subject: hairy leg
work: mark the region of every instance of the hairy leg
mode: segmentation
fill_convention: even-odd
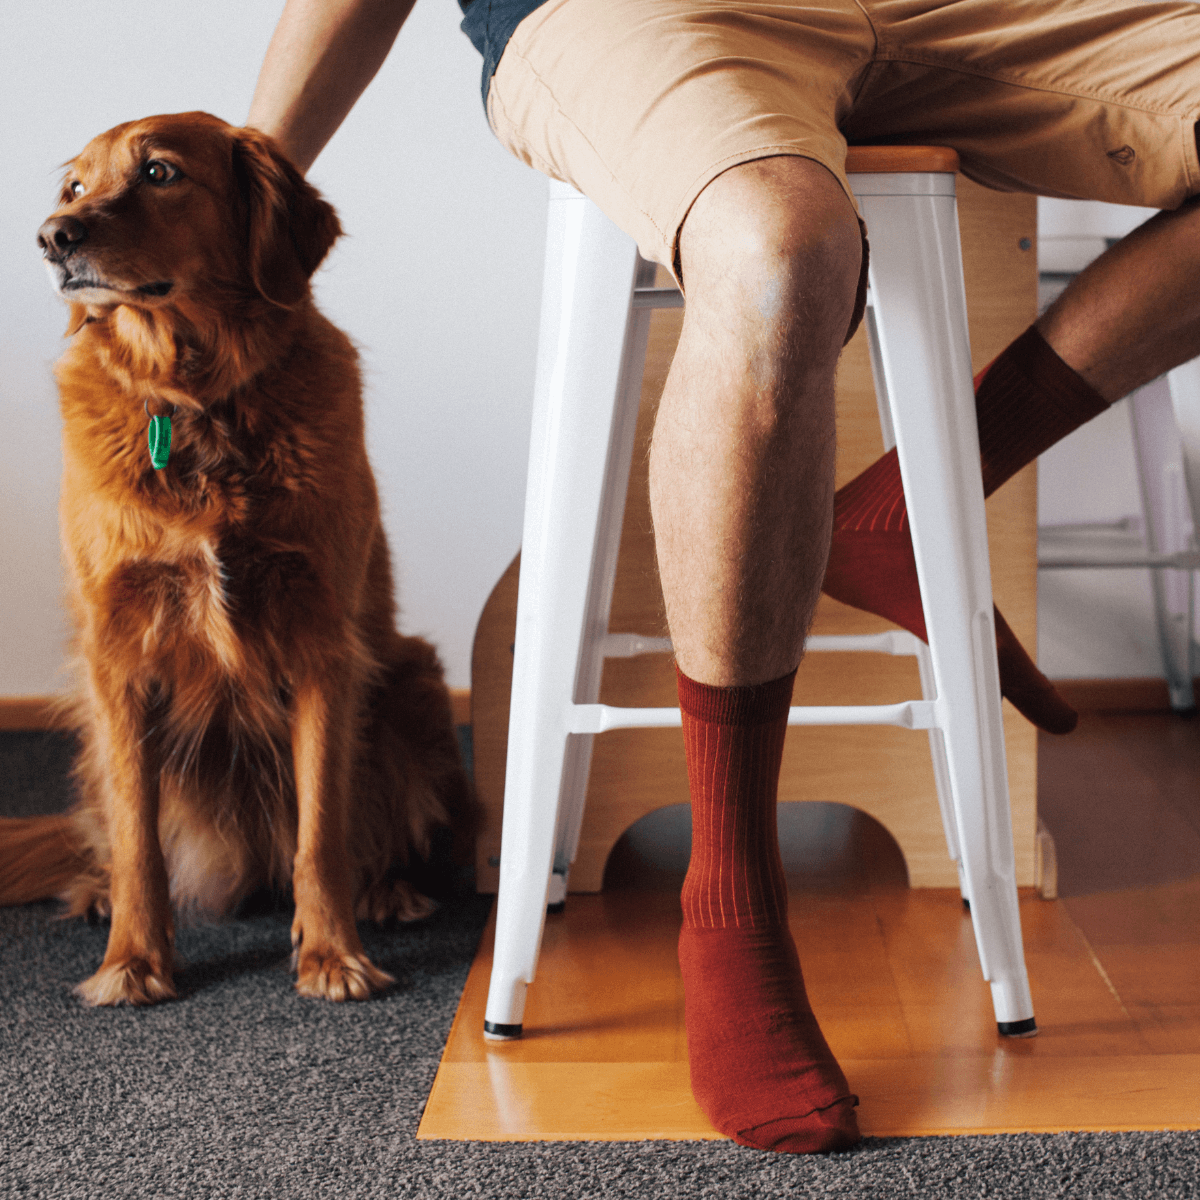
[[[681,899],[684,917],[678,950],[685,991],[689,1063],[694,1096],[715,1127],[744,1144],[788,1153],[843,1149],[858,1140],[854,1098],[813,1016],[787,921],[787,900],[776,834],[776,791],[792,680],[823,577],[830,536],[834,459],[834,372],[853,307],[861,260],[860,232],[852,207],[825,168],[798,158],[776,158],[738,167],[717,178],[696,201],[682,232],[681,258],[688,301],[681,338],[660,407],[651,454],[651,499],[666,606],[680,673],[679,687],[693,816],[692,856]]]
[[[688,301],[681,337],[660,406],[650,457],[651,502],[668,620],[680,668],[693,679],[713,685],[749,685],[777,678],[796,668],[820,588],[830,536],[834,462],[834,373],[853,307],[861,257],[860,232],[852,207],[833,177],[817,163],[797,158],[772,158],[739,166],[718,177],[698,198],[682,229],[681,258]]]
[[[1055,352],[1111,404],[1171,368],[1200,355],[1200,197],[1171,212],[1159,213],[1104,253],[1077,276],[1036,324],[1038,329]]]

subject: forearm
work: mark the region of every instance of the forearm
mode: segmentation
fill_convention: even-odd
[[[271,41],[260,72],[247,123],[274,136],[298,168],[305,173],[380,68],[415,0],[288,0]]]

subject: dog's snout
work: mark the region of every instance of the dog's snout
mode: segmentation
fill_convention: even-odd
[[[72,215],[61,215],[47,219],[38,231],[37,242],[45,257],[53,261],[58,261],[66,257],[87,235],[87,228],[82,221]]]

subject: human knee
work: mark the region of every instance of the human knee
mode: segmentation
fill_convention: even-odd
[[[853,311],[862,261],[862,243],[859,223],[851,205],[835,178],[821,165],[803,158],[781,157],[746,163],[719,176],[699,197],[685,223],[681,237],[681,265],[689,304],[722,306],[728,318],[775,330],[790,340],[827,341],[835,358]]]

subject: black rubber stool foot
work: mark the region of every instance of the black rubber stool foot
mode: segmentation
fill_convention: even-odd
[[[547,914],[559,914],[564,912],[566,902],[565,900],[554,903],[547,904]]]
[[[1031,1017],[1024,1020],[1012,1022],[997,1022],[998,1030],[1001,1036],[1023,1038],[1035,1036],[1038,1032],[1035,1019]]]
[[[514,1039],[522,1037],[523,1024],[503,1024],[484,1021],[484,1032],[486,1036],[498,1039]]]

